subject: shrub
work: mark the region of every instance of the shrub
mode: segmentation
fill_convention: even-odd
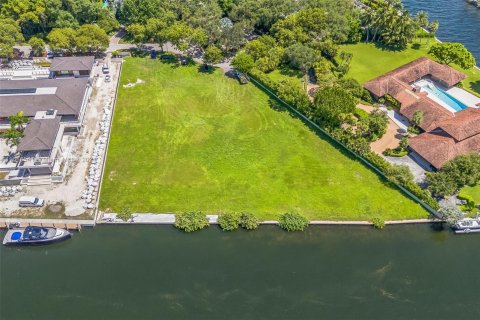
[[[400,157],[406,156],[408,153],[408,151],[407,150],[395,148],[395,149],[388,148],[384,150],[383,153],[385,156]]]
[[[116,217],[120,219],[125,222],[132,220],[133,222],[133,215],[130,209],[128,208],[124,208],[122,211],[116,214]]]
[[[183,230],[186,232],[191,232],[199,230],[209,226],[209,221],[205,214],[197,211],[198,212],[187,212],[179,213],[175,215],[175,227]]]
[[[372,220],[372,221],[374,228],[379,229],[383,229],[385,227],[385,223],[382,219],[378,217],[374,217]]]
[[[223,231],[232,231],[238,229],[240,222],[240,217],[238,214],[234,213],[223,213],[218,216],[218,222],[220,226]]]
[[[362,109],[357,107],[354,112],[354,115],[359,119],[364,119],[369,117],[369,113],[366,111]]]
[[[240,226],[245,229],[249,230],[253,230],[257,228],[259,223],[257,218],[256,217],[256,216],[251,213],[247,213],[245,212],[240,214]]]
[[[290,232],[291,231],[302,231],[307,227],[309,223],[308,219],[304,216],[298,213],[285,213],[280,216],[279,222],[279,226],[283,229]]]

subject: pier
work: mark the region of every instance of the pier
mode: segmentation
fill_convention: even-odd
[[[95,227],[95,220],[80,220],[58,219],[36,219],[14,218],[0,218],[0,229],[9,228],[10,224],[18,223],[22,227],[33,226],[50,227],[61,228],[69,230],[81,230],[82,227]]]

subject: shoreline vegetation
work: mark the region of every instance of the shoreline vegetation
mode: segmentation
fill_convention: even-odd
[[[103,54],[108,46],[108,36],[122,24],[126,25],[126,38],[138,47],[133,52],[142,56],[126,58],[119,85],[140,80],[142,84],[129,88],[120,87],[98,206],[103,211],[119,212],[122,219],[134,221],[132,212],[174,211],[182,216],[181,228],[193,231],[206,226],[206,220],[197,213],[220,213],[221,220],[233,230],[240,225],[254,225],[243,210],[260,220],[282,224],[287,231],[302,230],[306,222],[332,218],[336,221],[367,220],[378,228],[384,228],[385,220],[411,218],[413,222],[429,214],[419,203],[434,211],[439,208],[438,198],[456,194],[464,185],[459,184],[447,192],[432,192],[430,183],[418,185],[407,167],[390,164],[370,150],[370,143],[384,136],[388,119],[383,113],[361,114],[355,111],[355,104],[360,102],[372,105],[377,102],[360,84],[422,56],[441,60],[430,48],[441,42],[435,36],[439,21],[429,21],[427,12],[419,12],[414,16],[405,10],[400,0],[336,0],[312,1],[279,0],[280,5],[267,11],[258,10],[269,4],[268,0],[247,0],[237,3],[211,1],[197,8],[186,1],[174,0],[167,5],[161,0],[124,0],[120,8],[114,3],[101,7],[86,0],[85,8],[60,4],[57,11],[39,7],[31,16],[32,7],[26,6],[18,13],[13,0],[7,0],[0,13],[0,26],[8,30],[0,41],[5,43],[0,53],[6,58],[13,58],[13,45],[28,41],[40,54],[46,42],[56,54]],[[447,63],[469,76],[459,86],[480,97],[480,71],[470,53],[461,45],[443,54],[453,58]],[[275,96],[328,134],[319,133],[263,90],[250,84],[241,87],[234,79],[226,79],[213,66],[233,57],[232,65],[236,70],[251,75],[273,91]],[[154,43],[162,48],[167,42],[183,53],[184,66],[172,61],[149,60],[145,43]],[[193,57],[203,59],[203,65],[193,64]],[[409,191],[410,199],[399,191],[398,186]],[[331,138],[347,148],[348,152],[333,143]],[[374,170],[366,166],[357,156],[373,166]],[[148,1],[142,12],[136,10]]]

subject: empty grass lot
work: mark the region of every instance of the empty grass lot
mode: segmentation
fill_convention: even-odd
[[[428,54],[428,47],[424,41],[421,46],[411,45],[406,49],[399,51],[395,51],[387,49],[372,43],[359,43],[351,45],[345,45],[340,48],[342,50],[353,53],[353,56],[347,77],[353,78],[362,83],[372,79],[401,66],[420,57],[425,56],[432,58]],[[463,82],[464,88],[480,96],[480,70],[473,68],[468,70],[464,70],[457,66],[451,65],[468,76]],[[432,39],[431,44],[434,43]]]
[[[293,210],[303,213],[310,219],[351,220],[368,220],[375,216],[385,219],[409,219],[426,217],[427,213],[421,207],[387,184],[371,171],[310,131],[301,121],[271,105],[268,96],[251,84],[239,85],[237,81],[224,76],[218,70],[211,74],[200,73],[197,66],[177,67],[148,59],[128,58],[123,67],[100,202],[101,209],[117,211],[128,208],[134,212],[175,212],[199,210],[209,213],[229,211],[251,211],[261,219],[275,219],[281,213]],[[124,84],[134,82],[138,79],[146,81],[131,88],[122,88]]]

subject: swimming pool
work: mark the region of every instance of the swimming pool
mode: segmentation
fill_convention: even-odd
[[[418,84],[424,91],[428,93],[429,98],[432,98],[432,100],[436,100],[435,97],[448,106],[457,112],[468,108],[468,106],[452,96],[442,89],[436,86],[431,82],[424,81]]]

